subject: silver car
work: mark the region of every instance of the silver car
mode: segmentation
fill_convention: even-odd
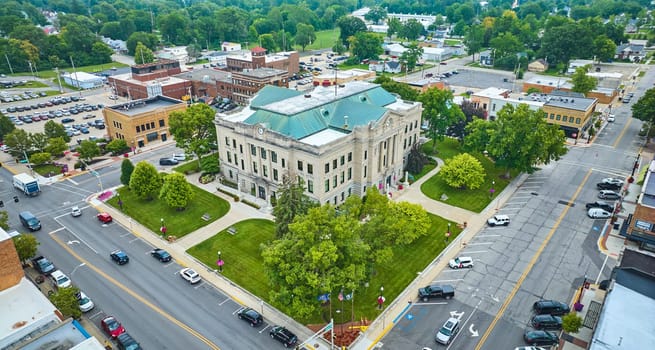
[[[455,337],[459,331],[459,320],[456,318],[449,318],[446,322],[438,331],[435,337],[436,342],[446,345],[449,345]]]

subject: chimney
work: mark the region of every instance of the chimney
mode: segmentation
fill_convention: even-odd
[[[0,291],[5,290],[14,286],[17,285],[24,276],[24,272],[12,239],[1,227],[0,230]]]

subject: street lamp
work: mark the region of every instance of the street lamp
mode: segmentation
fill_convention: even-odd
[[[217,264],[219,268],[219,272],[222,272],[223,264],[224,266],[224,261],[222,259],[221,255],[221,251],[219,251],[217,252],[218,256]]]
[[[160,231],[162,234],[163,235],[165,235],[167,231],[167,229],[165,225],[164,218],[161,218],[160,220],[161,224]]]
[[[490,190],[489,189],[490,194],[490,198],[492,198],[495,192],[495,180],[492,180],[492,184]]]
[[[71,278],[72,278],[77,269],[86,265],[85,263],[82,263],[80,264],[73,269],[71,273]]]
[[[378,299],[377,298],[378,308],[381,310],[383,308],[383,304],[385,300],[384,296],[383,295],[384,288],[382,285],[380,288],[380,293]]]

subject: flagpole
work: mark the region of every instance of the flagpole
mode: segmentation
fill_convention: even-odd
[[[331,327],[331,350],[334,349],[334,321],[331,317],[331,323],[330,321]]]
[[[351,313],[352,311],[351,318],[351,322],[354,322],[354,288],[351,292]]]

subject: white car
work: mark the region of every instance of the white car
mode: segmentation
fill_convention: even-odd
[[[607,120],[609,122],[614,122],[615,120],[615,115],[613,114],[609,114]]]
[[[182,154],[173,154],[172,158],[178,161],[184,161],[186,160],[186,156],[183,152]]]
[[[458,257],[449,261],[449,267],[454,269],[465,268],[473,268],[474,265],[473,260],[471,257]]]
[[[520,346],[522,347],[517,347],[513,350],[546,350],[546,349],[542,347],[528,346]]]
[[[494,227],[492,226],[497,226],[501,225],[508,226],[510,222],[510,217],[506,215],[502,215],[498,214],[500,215],[495,215],[491,218],[487,220],[488,225]]]
[[[57,271],[52,272],[50,276],[52,280],[54,286],[58,288],[66,288],[71,286],[72,284],[71,280],[62,272],[59,270],[55,270]]]
[[[80,310],[83,312],[87,312],[94,308],[94,304],[93,302],[84,292],[80,291],[77,295]]]
[[[619,185],[620,186],[622,186],[624,182],[623,181],[623,180],[616,178],[603,178],[601,182],[603,183]]]
[[[600,208],[590,208],[588,211],[588,216],[591,218],[599,219],[603,219],[611,217],[612,214]]]
[[[197,283],[201,281],[201,278],[199,274],[194,270],[190,268],[183,268],[180,272],[180,276],[187,281],[192,284],[193,284]]]
[[[77,206],[73,206],[71,209],[71,214],[74,218],[75,217],[81,216],[82,213],[79,207]]]

